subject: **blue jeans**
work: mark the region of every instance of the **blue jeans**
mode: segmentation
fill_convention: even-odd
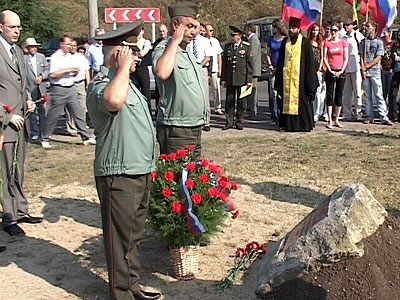
[[[30,116],[31,136],[31,138],[36,138],[40,139],[42,137],[44,129],[46,115],[45,117],[45,108],[41,103],[37,103],[36,106],[35,110]]]
[[[383,97],[386,103],[388,103],[388,97],[390,89],[390,87],[393,75],[393,71],[391,70],[382,70],[381,73],[382,79]]]
[[[367,118],[374,121],[373,102],[373,96],[374,94],[378,105],[378,111],[380,118],[381,122],[384,122],[388,120],[387,113],[387,108],[385,100],[383,99],[382,84],[380,73],[376,76],[366,77],[363,82],[365,92],[366,110]]]

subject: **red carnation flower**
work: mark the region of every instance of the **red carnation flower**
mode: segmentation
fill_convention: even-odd
[[[153,180],[157,177],[157,172],[153,171],[150,173],[150,179]]]
[[[230,211],[234,211],[236,208],[234,202],[229,198],[231,197],[227,197],[226,201],[228,202],[229,210]]]
[[[245,254],[245,249],[241,248],[237,248],[236,253],[236,257],[240,257],[242,254]]]
[[[186,180],[185,185],[190,189],[194,188],[195,184],[195,181],[192,179],[190,178]]]
[[[159,160],[166,160],[167,158],[167,154],[163,154],[159,155]]]
[[[12,113],[12,109],[11,106],[7,105],[3,105],[3,109],[8,113]]]
[[[237,182],[233,181],[231,181],[231,186],[233,190],[237,190],[238,189],[238,185]]]
[[[163,188],[162,193],[163,197],[166,198],[170,198],[172,195],[172,190],[170,188],[166,187],[167,188]]]
[[[215,197],[219,194],[219,190],[215,187],[210,187],[208,190],[208,194],[211,198]]]
[[[186,167],[189,172],[194,171],[196,168],[196,164],[193,162],[189,162]]]
[[[167,182],[173,182],[175,175],[172,171],[168,171],[164,173],[164,177]]]
[[[187,145],[186,144],[185,149],[189,151],[194,151],[195,150],[195,146],[193,145]]]
[[[225,180],[228,178],[221,177],[223,178],[219,178],[218,181],[218,185],[224,190],[228,189],[229,187],[229,181]]]
[[[218,195],[223,202],[226,202],[229,198],[224,192],[220,192],[220,190]]]
[[[201,195],[196,193],[191,196],[193,203],[197,205],[201,203],[202,201],[203,200]]]
[[[167,159],[171,161],[175,161],[177,158],[178,157],[176,153],[170,153],[169,155],[168,153]]]
[[[240,214],[239,210],[238,210],[232,215],[232,219],[237,219],[238,218]]]
[[[246,246],[246,248],[247,252],[251,252],[252,250],[256,248],[254,244],[252,243],[248,243]]]
[[[176,153],[179,158],[183,158],[187,156],[187,151],[184,149],[178,149]]]
[[[266,253],[266,246],[265,245],[261,245],[255,250],[261,253]]]
[[[207,167],[209,165],[209,161],[208,160],[203,158],[203,159],[200,160],[201,164],[203,167]]]
[[[178,201],[173,201],[171,204],[171,210],[175,213],[180,213],[182,210],[182,204]]]
[[[41,101],[40,102],[41,104],[45,104],[49,99],[49,98],[48,94],[43,94],[40,99]]]
[[[201,183],[207,183],[209,179],[208,175],[206,174],[200,174],[199,177],[198,177]]]

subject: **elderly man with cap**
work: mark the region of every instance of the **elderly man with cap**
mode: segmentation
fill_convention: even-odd
[[[243,130],[242,120],[243,120],[246,110],[248,96],[244,97],[241,97],[241,88],[244,86],[251,87],[253,78],[253,58],[250,43],[242,41],[242,37],[243,31],[234,26],[229,26],[231,32],[232,42],[226,44],[224,50],[221,81],[226,87],[226,108],[225,106],[227,120],[225,125],[221,130],[227,130],[233,127],[234,123],[238,130]],[[235,115],[235,97],[237,102]]]
[[[282,115],[279,121],[279,126],[287,131],[297,131],[308,132],[312,130],[314,125],[312,102],[314,98],[318,84],[318,80],[314,62],[312,48],[310,42],[300,34],[300,19],[291,16],[289,23],[289,37],[284,39],[281,46],[276,73],[275,89],[281,97],[279,105]]]
[[[49,75],[49,67],[45,57],[43,54],[37,52],[39,45],[33,37],[29,37],[24,42],[27,52],[25,55],[26,73],[27,86],[33,100],[35,101],[41,98],[46,92],[46,84],[45,80],[47,80]],[[45,106],[41,103],[37,103],[35,111],[30,115],[31,135],[31,142],[39,142],[43,134],[45,121]]]
[[[158,107],[156,122],[157,139],[160,145],[160,152],[168,154],[177,150],[189,144],[195,147],[193,158],[198,160],[201,155],[201,137],[202,127],[205,123],[207,119],[207,109],[206,96],[203,78],[203,72],[201,64],[196,58],[191,51],[187,51],[187,45],[192,41],[196,34],[198,11],[197,4],[190,2],[178,2],[177,4],[169,6],[168,9],[171,20],[172,37],[160,43],[154,51],[153,56],[153,67],[160,93],[160,101]]]
[[[148,206],[150,183],[149,175],[153,167],[155,134],[151,116],[148,108],[146,99],[130,80],[130,74],[134,71],[139,58],[140,50],[137,46],[137,37],[143,27],[143,21],[137,20],[116,30],[105,34],[99,37],[103,42],[105,53],[105,63],[89,85],[88,89],[87,104],[89,115],[92,122],[97,140],[94,164],[94,172],[97,190],[101,205],[104,244],[112,299],[157,299],[161,297],[161,293],[144,291],[139,284],[140,260],[139,245],[144,229]]]

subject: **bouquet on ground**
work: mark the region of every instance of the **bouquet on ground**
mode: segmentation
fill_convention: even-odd
[[[195,147],[188,145],[174,153],[159,155],[156,171],[151,173],[152,187],[149,208],[149,222],[151,226],[170,247],[176,247],[198,245],[201,238],[205,240],[217,232],[224,219],[231,213],[232,218],[236,218],[239,214],[230,196],[231,191],[238,188],[237,183],[230,180],[227,176],[223,176],[221,166],[203,158],[197,162],[191,161],[191,156]]]
[[[232,286],[235,281],[237,276],[241,273],[245,272],[249,267],[257,258],[260,254],[264,254],[266,251],[266,246],[254,241],[247,244],[245,248],[237,248],[235,255],[235,259],[233,268],[228,271],[228,275],[217,285],[218,289],[224,290]]]

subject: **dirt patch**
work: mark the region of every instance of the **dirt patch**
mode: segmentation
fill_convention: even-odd
[[[371,236],[364,241],[365,255],[360,258],[351,258],[324,268],[317,272],[310,273],[299,279],[290,281],[279,287],[271,293],[265,299],[269,300],[276,299],[324,299],[328,300],[363,299],[372,299],[389,300],[396,299],[400,294],[400,262],[399,258],[400,248],[400,220],[393,217],[388,217],[383,225]]]

